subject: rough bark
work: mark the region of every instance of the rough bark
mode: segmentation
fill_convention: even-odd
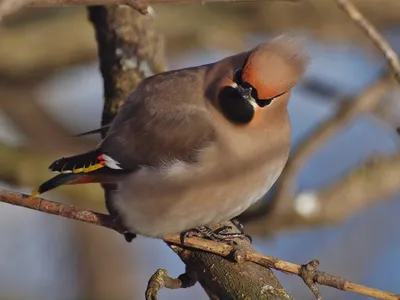
[[[188,274],[195,274],[196,278],[210,297],[210,299],[265,299],[269,300],[282,299],[288,300],[293,299],[282,286],[271,270],[263,266],[250,262],[237,263],[232,260],[224,259],[217,255],[208,252],[188,250],[174,245],[171,247],[179,256],[186,265]],[[242,240],[235,240],[238,244],[238,248],[243,250],[254,251],[248,241]],[[232,225],[228,221],[226,225]]]

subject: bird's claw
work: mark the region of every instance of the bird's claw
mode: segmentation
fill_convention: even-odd
[[[251,245],[252,242],[252,240],[251,236],[245,233],[244,232],[244,228],[242,224],[240,223],[238,219],[235,218],[230,221],[233,223],[233,224],[240,232],[244,237],[245,238],[247,238]]]
[[[123,233],[124,237],[127,242],[132,242],[132,240],[136,238],[137,235],[133,233],[129,232],[127,232],[127,231]]]
[[[237,218],[232,219],[230,220],[237,229],[242,233],[244,233],[244,228],[243,226]]]
[[[240,233],[225,233],[233,228],[230,226],[226,226],[213,230],[208,227],[204,226],[200,226],[195,228],[187,230],[181,233],[180,237],[181,243],[184,243],[184,239],[190,237],[194,237],[194,236],[203,238],[218,242],[223,242],[232,245],[237,245],[237,243],[231,239],[238,238],[248,238],[246,234]]]
[[[113,220],[116,230],[123,235],[126,241],[130,243],[137,236],[136,234],[129,231],[122,223],[119,218],[113,218]]]

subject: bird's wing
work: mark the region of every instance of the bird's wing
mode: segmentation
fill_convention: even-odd
[[[151,166],[155,167],[168,164],[178,160],[189,162],[195,161],[198,151],[203,147],[212,143],[215,137],[215,132],[209,117],[209,111],[206,107],[206,100],[203,95],[203,87],[196,73],[192,70],[180,71],[178,75],[172,72],[156,76],[148,79],[135,91],[121,108],[118,114],[112,123],[107,135],[100,146],[104,159],[108,160],[107,166],[112,166],[115,161],[115,167],[124,170],[134,170],[141,166]]]

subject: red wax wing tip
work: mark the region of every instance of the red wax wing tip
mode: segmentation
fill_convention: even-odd
[[[91,183],[95,182],[93,176],[83,176],[79,178],[73,182],[70,183],[72,184],[78,184]]]
[[[100,161],[99,164],[104,165],[105,165],[105,161]]]
[[[100,155],[96,158],[101,161],[103,160],[103,159],[102,155]]]

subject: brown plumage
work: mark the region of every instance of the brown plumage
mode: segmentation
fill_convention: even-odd
[[[92,158],[90,167],[80,162],[74,157],[58,160],[50,167],[54,171],[63,171],[63,176],[70,176],[64,183],[73,183],[89,173],[94,178],[92,182],[99,182],[104,173],[110,183],[110,172],[114,172],[117,188],[111,199],[112,212],[117,214],[126,228],[131,232],[153,237],[161,237],[200,226],[206,226],[230,219],[238,215],[266,193],[279,176],[287,160],[290,147],[290,124],[286,106],[290,96],[290,91],[303,73],[308,59],[301,51],[297,42],[287,37],[279,37],[261,44],[249,52],[241,53],[207,65],[161,73],[144,80],[123,105],[111,125],[105,138],[96,150],[87,155]],[[49,188],[39,188],[39,192],[55,188],[56,183]],[[88,160],[82,154],[78,160]]]

